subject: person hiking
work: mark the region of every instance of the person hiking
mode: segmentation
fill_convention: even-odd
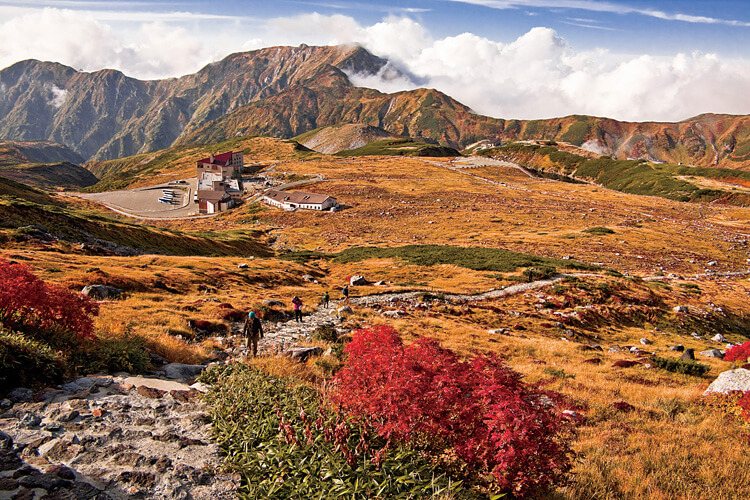
[[[330,307],[329,306],[329,302],[330,298],[328,291],[326,291],[323,296],[322,301],[322,305],[326,308]]]
[[[292,303],[294,306],[294,310],[295,320],[298,322],[302,322],[302,313],[301,309],[303,304],[300,298],[296,296],[292,299]]]
[[[250,311],[244,325],[243,332],[247,337],[248,348],[252,345],[252,352],[254,357],[257,356],[257,348],[259,339],[263,338],[263,331],[261,323],[255,312]]]
[[[342,290],[342,294],[345,302],[346,301],[347,301],[349,297],[349,292],[348,285],[345,285]]]

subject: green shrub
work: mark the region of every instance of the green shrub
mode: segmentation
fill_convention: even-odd
[[[615,234],[615,231],[609,228],[605,227],[594,227],[583,230],[582,231],[593,235],[602,235]]]
[[[678,359],[663,358],[661,357],[655,356],[650,359],[652,364],[657,367],[671,372],[685,374],[695,376],[701,376],[707,373],[711,369],[710,366],[691,361],[686,361]]]
[[[341,419],[321,408],[317,392],[292,380],[270,376],[243,364],[233,364],[211,369],[201,375],[201,381],[211,384],[213,388],[205,397],[212,418],[214,435],[225,453],[225,465],[241,475],[241,486],[238,493],[241,498],[395,498],[454,497],[462,490],[460,482],[450,483],[446,475],[436,470],[419,452],[400,445],[390,444],[353,422]]]
[[[338,334],[336,330],[333,326],[324,324],[319,324],[313,331],[311,335],[315,339],[327,342],[334,343],[338,342]]]
[[[0,327],[0,393],[4,393],[15,387],[21,386],[38,388],[60,382],[66,370],[64,358],[44,344],[18,333],[10,331]]]

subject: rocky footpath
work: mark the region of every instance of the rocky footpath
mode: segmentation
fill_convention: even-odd
[[[221,457],[218,446],[210,442],[211,427],[200,399],[201,384],[188,385],[185,381],[169,380],[165,373],[162,377],[99,376],[82,378],[56,389],[47,389],[34,393],[27,389],[15,389],[0,404],[4,410],[0,417],[0,499],[109,499],[142,498],[210,499],[233,498],[239,479],[220,472]]]
[[[15,389],[0,401],[0,499],[113,499],[136,498],[181,499],[211,499],[234,498],[240,478],[220,472],[221,458],[219,447],[211,442],[211,426],[200,394],[208,388],[193,380],[206,366],[166,364],[149,377],[133,377],[126,374],[91,376],[36,392],[21,388]],[[341,320],[332,301],[330,308],[318,308],[305,315],[303,322],[264,322],[265,337],[259,342],[259,355],[286,353],[298,358],[293,349],[298,342],[309,340],[317,325],[340,326]],[[218,364],[248,356],[240,335],[241,323],[236,323],[223,351],[217,353]]]

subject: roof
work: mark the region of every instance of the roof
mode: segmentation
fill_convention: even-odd
[[[203,190],[198,190],[197,195],[199,200],[204,200],[213,202],[220,201],[224,200],[224,199],[229,197],[225,191]]]
[[[211,161],[211,157],[204,158],[198,161],[198,163],[206,163],[219,165],[224,166],[228,165],[231,161],[232,156],[233,152],[229,151],[221,154],[213,155],[213,161]]]
[[[304,192],[286,192],[274,190],[269,190],[264,196],[281,203],[308,204],[321,204],[331,197],[327,196],[329,195]]]

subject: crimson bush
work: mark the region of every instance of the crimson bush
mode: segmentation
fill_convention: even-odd
[[[734,346],[727,350],[724,357],[724,361],[738,361],[747,362],[750,357],[750,342],[746,342],[742,344]]]
[[[569,448],[564,439],[565,423],[542,402],[548,401],[521,381],[521,375],[509,368],[493,355],[479,355],[465,362],[433,340],[424,338],[406,347],[392,327],[379,326],[357,331],[345,350],[348,357],[345,368],[335,377],[330,396],[331,401],[350,416],[365,422],[389,442],[408,443],[421,447],[434,457],[457,457],[465,466],[453,464],[454,468],[467,478],[488,488],[523,496],[544,490],[562,481],[570,467]]]
[[[49,329],[56,325],[70,331],[80,338],[93,338],[93,316],[98,314],[98,304],[80,293],[74,293],[64,288],[46,283],[32,273],[28,266],[0,259],[0,322],[8,328],[33,327]]]

